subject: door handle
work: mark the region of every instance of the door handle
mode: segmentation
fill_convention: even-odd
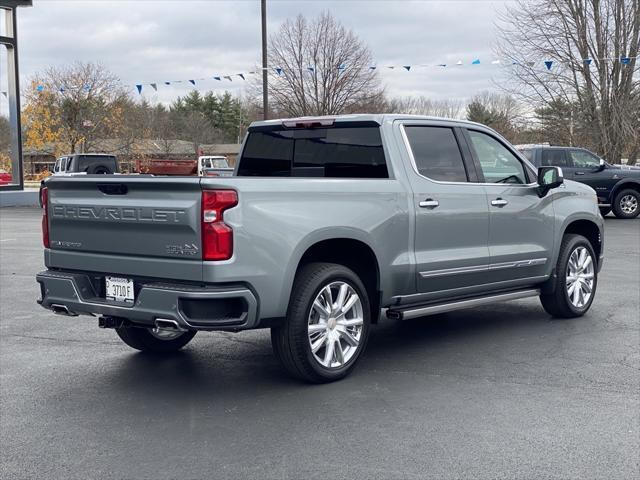
[[[419,201],[419,206],[422,208],[435,208],[439,206],[439,202],[436,200],[429,198],[424,201]]]
[[[580,171],[578,171],[574,173],[576,174],[574,175],[585,175],[585,173]]]
[[[501,198],[497,198],[497,199],[491,201],[491,205],[500,207],[504,206],[508,204],[508,201]]]

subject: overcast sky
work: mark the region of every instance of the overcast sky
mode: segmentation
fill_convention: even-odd
[[[142,91],[149,100],[167,102],[193,88],[190,84],[163,86],[162,81],[196,78],[250,71],[260,60],[260,0],[210,1],[174,0],[119,1],[93,0],[34,0],[34,7],[19,9],[20,68],[23,83],[36,72],[50,65],[64,65],[77,60],[99,62],[116,74],[136,93],[134,84],[144,82],[159,82],[157,94],[147,87]],[[495,88],[492,80],[499,81],[499,68],[490,64],[496,35],[495,29],[496,13],[505,9],[505,1],[466,0],[420,1],[347,0],[337,1],[302,0],[268,0],[268,32],[274,35],[283,21],[299,14],[314,16],[327,9],[347,27],[351,29],[369,46],[378,65],[381,79],[391,95],[424,95],[435,98],[467,98],[483,90]],[[207,90],[242,92],[245,84],[237,76],[232,83],[212,80],[197,83],[196,89]],[[475,58],[481,58],[481,65],[457,67],[451,65],[460,60],[468,64]],[[401,68],[390,70],[382,67],[389,64],[414,66],[409,73]],[[446,63],[452,66],[420,68],[415,65]]]

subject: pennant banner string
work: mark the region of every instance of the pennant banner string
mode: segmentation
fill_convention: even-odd
[[[490,59],[484,64],[479,57],[467,62],[460,60],[452,64],[445,63],[421,64],[396,64],[384,65],[384,69],[391,70],[399,69],[410,73],[415,72],[417,68],[446,68],[451,65],[456,67],[469,66],[475,67],[487,64],[498,66],[504,65],[533,67],[537,65],[549,72],[554,72],[561,65],[569,63],[581,63],[585,68],[589,68],[594,60],[618,62],[623,65],[630,65],[633,59],[638,59],[638,56],[620,56],[622,57],[589,58],[568,60],[560,60],[552,58],[544,59],[536,61],[512,59]],[[272,72],[277,77],[287,76],[288,69],[281,66],[270,66],[266,67],[257,67],[250,71],[231,74],[217,74],[213,76],[180,80],[170,80],[124,84],[134,87],[141,96],[145,86],[149,86],[156,93],[159,85],[169,86],[186,82],[195,87],[198,82],[209,80],[221,81],[226,80],[232,83],[234,77],[246,82],[247,76],[251,76],[266,70]],[[58,92],[63,93],[68,90],[83,90],[87,92],[91,90],[91,85],[73,86],[63,85],[56,88]],[[340,74],[350,68],[348,64],[342,63],[335,67]],[[316,71],[316,65],[308,65],[304,70],[313,75]],[[379,68],[375,63],[361,69],[372,72]],[[42,92],[47,88],[40,84],[36,86],[36,91]],[[3,91],[2,96],[7,97],[7,93]]]

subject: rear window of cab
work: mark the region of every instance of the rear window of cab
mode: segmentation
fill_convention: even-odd
[[[289,177],[293,176],[306,177],[341,178],[388,178],[388,171],[379,126],[353,126],[345,125],[326,128],[287,128],[283,126],[250,131],[246,140],[239,163],[237,176]]]

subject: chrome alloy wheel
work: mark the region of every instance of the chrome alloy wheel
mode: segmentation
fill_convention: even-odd
[[[582,246],[578,246],[570,255],[566,274],[566,288],[568,297],[573,306],[577,308],[582,308],[587,305],[592,295],[594,283],[595,268],[593,259],[588,249]]]
[[[308,317],[308,339],[314,358],[323,366],[329,368],[337,368],[346,364],[355,354],[362,338],[364,321],[362,302],[354,289],[348,284],[342,281],[337,281],[324,286],[315,298]]]
[[[633,195],[629,194],[622,197],[619,202],[620,208],[627,215],[635,213],[638,208],[638,202],[637,198]]]
[[[152,336],[160,340],[173,340],[180,337],[184,332],[182,331],[163,328],[153,327],[155,328],[148,328],[148,330]]]

